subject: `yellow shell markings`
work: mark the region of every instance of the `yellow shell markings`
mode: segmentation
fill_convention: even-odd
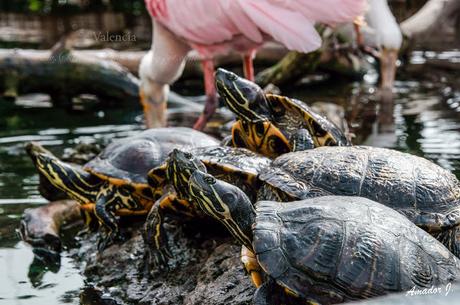
[[[272,123],[268,121],[264,122],[254,123],[243,123],[240,119],[232,126],[233,143],[236,147],[240,146],[235,141],[237,132],[239,136],[244,143],[243,147],[270,157],[275,157],[279,155],[278,148],[272,138],[277,138],[291,151],[292,147],[288,140],[281,130]],[[261,133],[256,130],[262,126],[263,126],[263,132]],[[246,124],[248,128],[244,128],[244,124]]]
[[[324,146],[332,144],[336,145],[337,142],[333,135],[327,130],[322,129],[320,122],[326,119],[315,113],[302,101],[298,100],[294,100],[288,97],[271,94],[267,94],[266,97],[268,102],[276,109],[276,104],[282,104],[282,106],[285,110],[290,112],[290,115],[283,115],[284,121],[279,123],[289,132],[293,132],[299,128],[306,128],[311,134],[316,147]],[[321,128],[321,131],[314,129],[315,125]],[[306,108],[302,107],[303,104]]]

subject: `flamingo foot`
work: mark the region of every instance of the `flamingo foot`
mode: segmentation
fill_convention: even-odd
[[[204,109],[202,113],[195,124],[193,128],[197,130],[202,130],[205,128],[206,124],[215,112],[217,108],[218,103],[217,94],[215,86],[214,67],[213,61],[211,59],[207,59],[202,62],[203,65],[204,75],[205,92],[207,97]]]
[[[193,128],[197,130],[203,130],[206,126],[207,123],[215,112],[217,108],[218,100],[216,95],[212,96],[207,96],[205,107],[202,113],[194,125]]]

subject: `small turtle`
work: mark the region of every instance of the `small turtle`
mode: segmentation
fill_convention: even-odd
[[[190,202],[188,182],[193,172],[198,169],[211,172],[219,178],[238,186],[246,192],[251,199],[256,200],[258,187],[257,175],[270,165],[271,159],[257,154],[246,149],[221,146],[198,147],[187,151],[175,149],[171,152],[169,158],[161,165],[151,170],[148,174],[148,181],[153,190],[162,189],[166,191],[153,205],[147,217],[144,227],[144,239],[149,267],[153,266],[162,269],[167,268],[167,258],[171,256],[168,246],[166,234],[163,226],[165,214],[194,217],[204,216]]]
[[[255,204],[256,209],[244,192],[235,186],[218,179],[197,169],[189,180],[190,192],[198,207],[209,216],[221,222],[237,240],[254,254],[251,258],[260,265],[260,270],[269,278],[257,290],[253,300],[254,305],[285,303],[292,295],[303,300],[323,304],[330,304],[382,295],[393,292],[405,291],[415,287],[426,288],[447,284],[460,278],[460,261],[437,240],[416,226],[401,214],[383,205],[362,197],[326,196],[299,201],[282,203],[270,201],[260,201]],[[280,295],[280,286],[286,293]]]
[[[232,144],[237,147],[243,147],[270,157],[275,157],[288,152],[305,150],[322,146],[346,146],[351,144],[342,131],[333,123],[326,118],[316,113],[302,101],[272,94],[265,94],[258,85],[223,69],[218,69],[216,73],[216,87],[227,106],[237,116],[238,120],[232,127]]]
[[[146,215],[153,204],[162,194],[162,189],[153,189],[147,185],[147,172],[162,163],[174,148],[189,149],[193,147],[216,145],[220,144],[216,139],[193,129],[179,127],[181,128],[166,128],[152,129],[142,132],[135,136],[115,141],[96,157],[85,165],[82,169],[63,162],[39,145],[31,142],[26,148],[36,168],[43,175],[56,187],[62,190],[70,197],[80,202],[85,215],[87,225],[91,226],[98,222],[90,215],[94,214],[98,220],[107,230],[107,237],[102,239],[99,245],[101,251],[118,235],[118,224],[116,216],[135,215]]]
[[[149,174],[150,181],[155,181],[156,177],[165,175],[155,173],[168,171],[167,181],[180,192],[182,198],[186,198],[193,209],[193,203],[186,187],[193,171],[206,169],[210,173],[218,178],[236,185],[244,190],[252,200],[269,200],[283,202],[330,195],[362,196],[378,202],[396,210],[406,216],[418,226],[432,234],[457,256],[460,256],[460,183],[453,174],[428,160],[419,157],[389,149],[360,146],[351,147],[324,147],[306,151],[289,153],[279,157],[270,162],[260,157],[255,162],[246,162],[244,156],[232,153],[230,148],[221,148],[220,152],[207,161],[205,155],[199,156],[175,150],[167,161],[161,168],[152,170]],[[167,253],[165,238],[163,234],[161,212],[157,210],[152,212],[152,216],[145,224],[150,230],[146,234],[147,240],[154,236],[162,236],[162,240],[151,245],[150,251],[154,257],[160,257],[161,262],[167,262],[162,253]],[[244,169],[238,168],[238,162],[246,164]],[[152,182],[152,188],[158,188],[157,184]],[[249,272],[251,267],[247,265]]]

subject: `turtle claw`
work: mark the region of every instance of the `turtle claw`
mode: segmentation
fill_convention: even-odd
[[[168,260],[173,257],[169,249],[156,249],[154,250],[150,250],[146,251],[146,255],[147,269],[149,273],[156,270],[164,272],[168,272],[169,270]]]
[[[117,235],[117,233],[115,232],[110,232],[112,233],[108,233],[107,236],[101,236],[99,241],[98,244],[98,252],[101,253],[108,247],[113,244],[114,244],[115,238]]]

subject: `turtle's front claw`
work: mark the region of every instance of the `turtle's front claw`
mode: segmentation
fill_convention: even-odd
[[[107,236],[101,236],[99,241],[98,244],[98,252],[100,253],[104,251],[107,247],[113,244],[117,235],[117,233],[115,232],[110,232],[112,233],[108,233]]]
[[[149,273],[155,270],[157,270],[165,272],[169,271],[169,267],[168,262],[169,258],[173,258],[168,248],[164,249],[146,250],[146,256],[147,268],[149,272]]]

